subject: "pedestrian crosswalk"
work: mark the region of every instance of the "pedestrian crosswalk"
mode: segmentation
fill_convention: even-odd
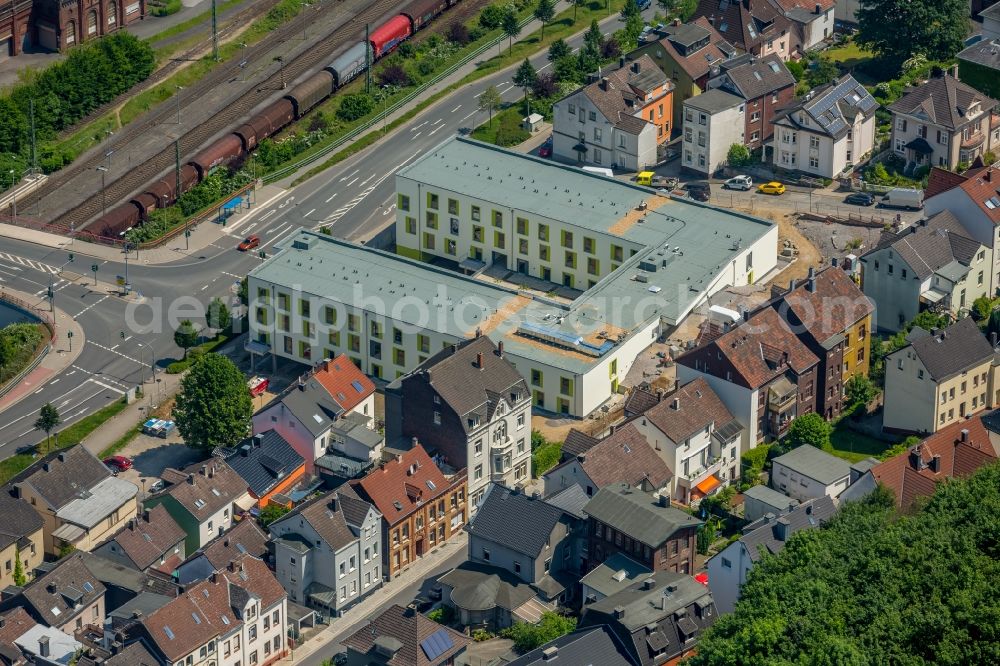
[[[8,253],[4,252],[0,252],[0,262],[7,262],[49,274],[57,275],[60,271],[59,267],[54,266]],[[16,267],[12,266],[17,271]]]
[[[360,203],[375,189],[376,185],[371,185],[354,198],[347,203],[336,210],[329,216],[324,219],[321,223],[316,226],[317,229],[334,223],[347,214]]]

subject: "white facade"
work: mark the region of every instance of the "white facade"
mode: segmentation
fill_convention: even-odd
[[[647,123],[637,135],[617,127],[605,117],[581,90],[553,104],[553,155],[568,161],[578,161],[580,154],[573,148],[582,143],[588,147],[583,163],[597,166],[630,171],[636,171],[656,163],[657,153],[656,125]]]
[[[831,8],[821,12],[814,20],[802,26],[802,31],[803,41],[801,46],[803,51],[808,50],[821,45],[826,38],[832,37],[834,33],[835,15],[835,9]]]
[[[264,666],[282,657],[286,651],[287,601],[286,597],[266,608],[262,608],[258,599],[251,596],[244,607],[235,611],[240,621],[231,630],[215,637],[175,662],[173,666],[193,666],[218,664],[218,666]]]
[[[924,200],[924,213],[928,218],[943,210],[950,210],[959,221],[969,236],[991,250],[992,258],[992,268],[989,272],[989,287],[991,293],[995,293],[1000,286],[1000,225],[995,225],[979,205],[960,187],[954,187]],[[992,177],[996,179],[999,172],[991,170]]]
[[[740,386],[726,380],[682,364],[677,364],[676,368],[678,385],[683,385],[697,378],[703,378],[717,395],[733,416],[744,428],[739,454],[745,453],[762,439],[758,426],[759,418],[758,408],[759,400],[759,391]]]
[[[786,467],[776,459],[772,462],[771,485],[774,489],[802,502],[807,500],[821,497],[825,495],[835,499],[846,489],[849,482],[849,473],[829,484],[824,483]]]
[[[684,111],[682,167],[708,175],[727,165],[728,151],[733,144],[743,145],[745,141],[745,104],[738,98],[722,91],[710,91],[684,101]],[[732,97],[733,104],[724,108],[708,108],[703,102],[706,95]]]
[[[531,398],[530,392],[523,395],[523,399],[513,404],[506,399],[499,400],[492,419],[469,432],[466,444],[468,467],[468,495],[471,499],[470,516],[475,514],[482,496],[491,482],[510,488],[530,482],[531,476]]]
[[[857,24],[857,11],[861,8],[862,0],[836,0],[835,9],[835,20],[852,24]]]
[[[796,112],[796,120],[801,127],[794,128],[780,122],[775,123],[773,162],[778,167],[797,170],[825,178],[834,178],[859,161],[874,149],[875,133],[875,115],[866,119],[860,114],[856,117],[854,126],[843,136],[836,140],[823,131],[810,131],[808,115]]]
[[[710,590],[717,609],[720,614],[725,614],[733,612],[736,602],[740,599],[741,586],[745,583],[747,576],[753,565],[750,555],[742,541],[738,540],[730,544],[720,552],[708,560],[706,564]]]

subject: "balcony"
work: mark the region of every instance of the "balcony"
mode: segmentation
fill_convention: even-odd
[[[727,462],[725,458],[719,457],[711,457],[706,461],[705,465],[697,469],[692,470],[686,475],[678,475],[677,481],[679,486],[685,488],[693,488],[710,476],[714,475],[718,476],[721,471]]]
[[[960,145],[961,149],[967,150],[976,148],[983,144],[986,138],[987,133],[982,131],[971,135],[966,139],[963,139]]]
[[[797,388],[787,377],[782,377],[768,388],[768,405],[770,411],[780,413],[785,412],[794,407],[797,392]]]

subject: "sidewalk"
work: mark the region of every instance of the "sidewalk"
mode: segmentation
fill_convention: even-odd
[[[82,327],[62,309],[56,307],[54,320],[56,333],[51,348],[36,368],[0,400],[0,411],[7,409],[38,389],[50,379],[60,374],[75,362],[82,351],[86,340]],[[4,287],[3,291],[43,310],[48,310],[46,299],[37,297],[35,295]],[[67,332],[72,332],[72,337],[68,336]]]

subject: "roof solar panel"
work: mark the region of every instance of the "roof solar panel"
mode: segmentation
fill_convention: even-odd
[[[433,661],[449,650],[455,645],[445,629],[439,629],[422,641],[421,640],[420,645],[428,660]]]

